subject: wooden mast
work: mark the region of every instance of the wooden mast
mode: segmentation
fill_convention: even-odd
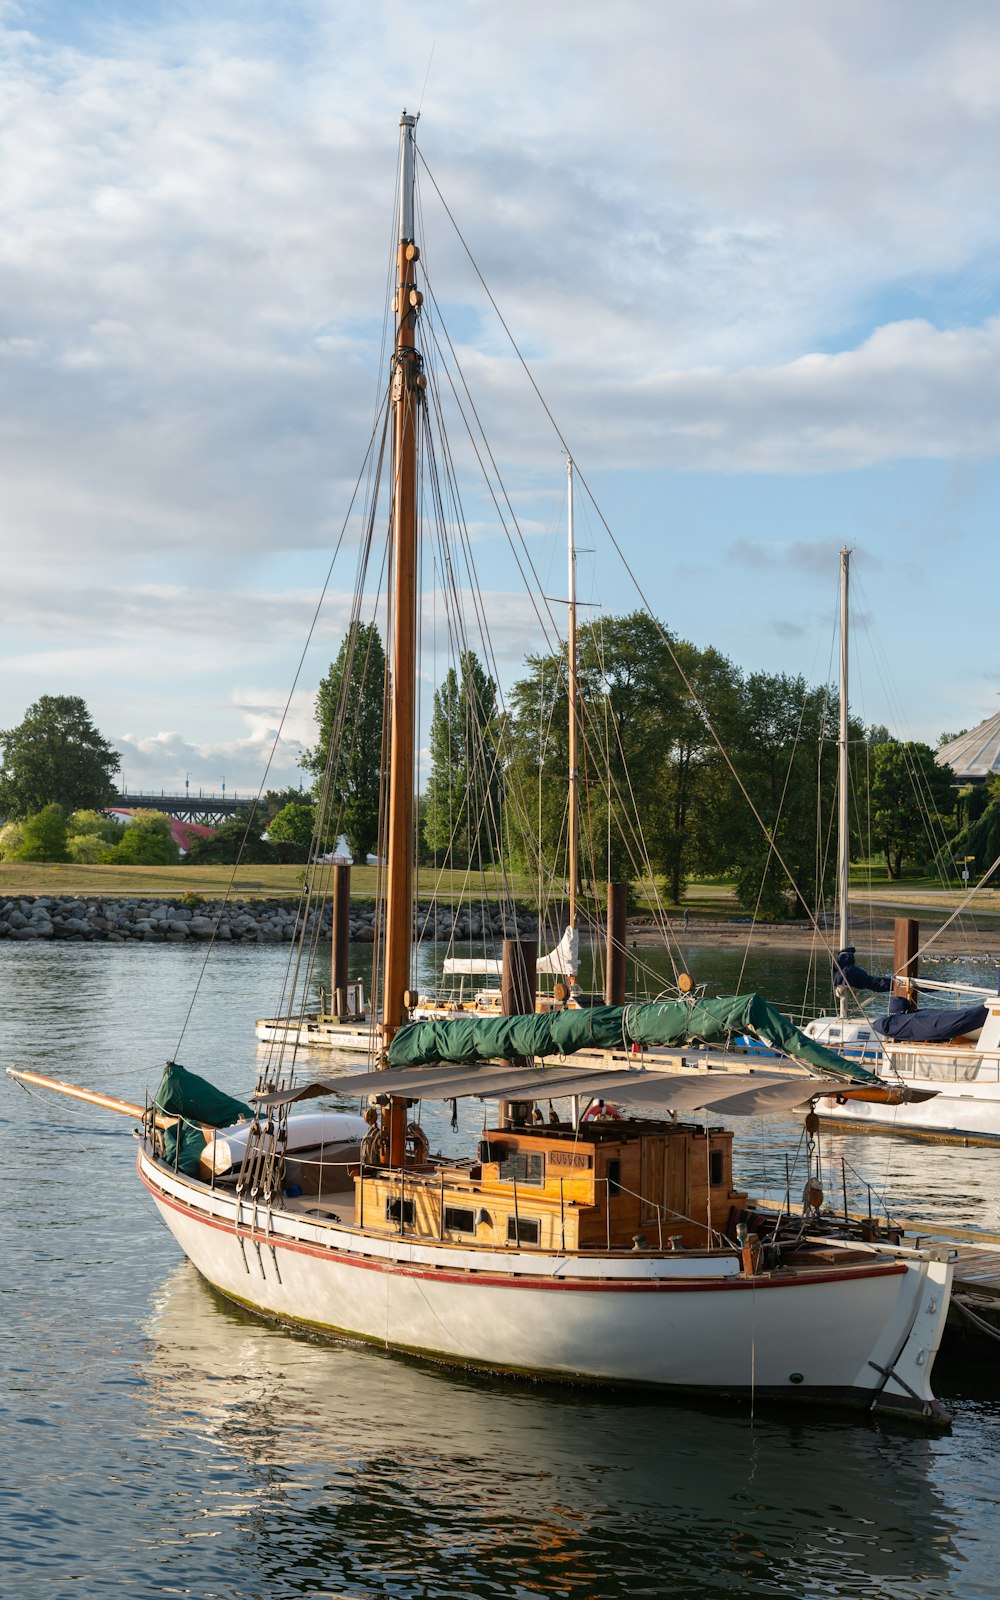
[[[405,1016],[404,996],[409,986],[413,911],[416,638],[417,608],[417,411],[423,382],[421,357],[416,347],[415,326],[422,297],[415,286],[415,264],[420,255],[414,239],[414,134],[417,118],[404,112],[401,117],[400,198],[392,385],[393,429],[393,503],[390,612],[391,644],[390,742],[388,793],[387,881],[382,1029],[382,1043],[386,1046]]]
[[[579,795],[578,738],[577,638],[576,565],[574,530],[574,486],[572,457],[567,457],[568,571],[568,625],[567,629],[568,677],[568,870],[569,877],[568,928],[575,930],[577,923],[577,903],[579,879]],[[577,975],[573,972],[566,975],[571,984]]]
[[[838,832],[837,885],[839,920],[839,950],[848,948],[850,936],[849,899],[849,869],[850,861],[849,816],[848,676],[849,584],[850,549],[844,546],[840,553],[840,655],[838,777]],[[846,1017],[848,1012],[847,984],[841,983],[838,987],[840,1016]]]

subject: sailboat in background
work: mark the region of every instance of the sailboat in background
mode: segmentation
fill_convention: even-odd
[[[959,1141],[991,1143],[1000,1141],[1000,995],[976,985],[923,980],[920,987],[956,997],[957,1007],[917,1011],[915,1002],[918,965],[916,924],[904,918],[897,925],[894,978],[875,977],[857,965],[851,939],[849,904],[850,872],[848,707],[849,703],[849,599],[850,551],[844,548],[840,557],[840,640],[837,865],[838,954],[833,967],[839,1013],[807,1021],[803,1031],[811,1039],[873,1069],[907,1092],[888,1101],[878,1094],[825,1096],[817,1102],[817,1114],[827,1122],[849,1127]],[[888,995],[881,1007],[889,1013],[875,1020],[862,1009],[859,995],[870,992]]]
[[[838,953],[834,961],[834,989],[838,1004],[837,1015],[812,1019],[803,1028],[808,1036],[877,1071],[881,1060],[880,1040],[869,1018],[862,1013],[851,1016],[850,997],[860,989],[888,992],[892,980],[871,976],[854,963],[855,948],[850,943],[850,773],[849,750],[849,621],[850,548],[844,547],[840,553],[840,643],[837,812],[836,904],[838,923]]]
[[[426,417],[427,380],[417,338],[422,304],[415,233],[416,117],[401,117],[400,200],[391,365],[390,748],[380,1010],[369,1071],[336,1077],[302,1077],[294,1043],[275,1045],[245,1106],[171,1064],[143,1119],[138,1177],[185,1254],[221,1294],[270,1318],[440,1361],[516,1377],[842,1405],[869,1412],[903,1413],[935,1428],[947,1422],[931,1390],[931,1371],[949,1303],[953,1263],[948,1250],[911,1250],[870,1222],[855,1229],[820,1214],[822,1192],[808,1171],[801,1211],[765,1212],[733,1182],[732,1133],[717,1125],[719,1117],[807,1105],[835,1085],[846,1094],[873,1076],[808,1039],[759,998],[535,1011],[521,968],[521,1010],[501,1018],[412,1019],[419,436]],[[742,1025],[781,1045],[814,1075],[656,1071],[643,1058],[607,1069],[571,1059],[589,1046],[652,1047],[687,1037],[730,1036]],[[467,1154],[434,1153],[414,1106],[468,1100],[489,1105],[487,1124]],[[361,1095],[364,1122],[338,1125],[313,1148],[299,1139],[306,1100]],[[585,1114],[606,1097],[626,1109],[614,1117]],[[533,1064],[556,1053],[559,1067]]]

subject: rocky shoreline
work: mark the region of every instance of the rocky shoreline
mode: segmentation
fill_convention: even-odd
[[[301,926],[302,909],[299,901],[261,900],[202,900],[196,895],[173,900],[150,897],[75,897],[22,896],[7,898],[0,906],[0,940],[41,941],[177,943],[212,940],[266,944],[291,943]],[[415,909],[414,932],[416,939],[458,940],[537,936],[537,914],[523,908],[435,906],[419,903]],[[378,913],[373,903],[352,902],[350,920],[350,939],[363,943],[375,943]],[[310,910],[306,926],[327,934],[331,929],[331,907]]]
[[[203,899],[198,895],[170,898],[154,896],[21,896],[9,896],[0,903],[0,940],[30,941],[182,943],[212,940],[253,944],[291,943],[300,927],[301,908],[298,899]],[[419,902],[414,911],[414,938],[440,942],[539,936],[537,912],[529,908],[493,905],[455,906]],[[677,916],[671,919],[670,934],[678,954],[697,957],[698,947],[718,945],[740,948],[750,941],[759,948],[816,951],[817,937],[807,923],[750,925],[744,918],[694,919],[686,930]],[[965,960],[989,966],[1000,962],[1000,928],[948,928],[937,943],[931,933],[941,916],[924,915],[928,949],[923,959],[929,962]],[[359,943],[375,943],[378,914],[373,901],[352,900],[349,937]],[[633,948],[662,945],[663,935],[655,923],[635,917],[629,921],[628,942]],[[886,917],[867,929],[863,948],[883,956],[892,954],[892,920]],[[326,936],[331,933],[331,907],[326,905],[309,913],[308,926]],[[546,948],[560,936],[551,929],[540,941]]]

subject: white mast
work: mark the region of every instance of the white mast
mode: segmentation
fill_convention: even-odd
[[[850,864],[849,821],[848,704],[848,671],[849,585],[850,549],[844,546],[840,553],[840,642],[838,819],[837,888],[839,919],[839,949],[848,947],[850,935],[849,906],[849,868]],[[842,983],[838,986],[840,1016],[847,1016],[848,998],[846,985]]]
[[[574,483],[572,458],[567,456],[568,574],[568,850],[569,886],[568,924],[571,930],[576,928],[577,914],[579,831],[577,652],[577,624],[574,525]],[[572,982],[575,972],[566,975]]]

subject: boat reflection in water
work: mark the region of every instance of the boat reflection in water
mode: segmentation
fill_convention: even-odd
[[[586,1393],[516,1389],[343,1344],[320,1343],[262,1323],[227,1305],[184,1262],[166,1280],[149,1325],[150,1445],[168,1446],[178,1468],[178,1516],[186,1520],[184,1450],[197,1459],[197,1534],[233,1546],[226,1562],[245,1562],[246,1593],[429,1596],[601,1595],[794,1596],[952,1594],[947,1577],[957,1563],[954,1516],[931,1480],[944,1446],[907,1433],[889,1434],[834,1420],[735,1417],[644,1398],[606,1404]],[[205,1469],[206,1451],[218,1457],[211,1471]]]

